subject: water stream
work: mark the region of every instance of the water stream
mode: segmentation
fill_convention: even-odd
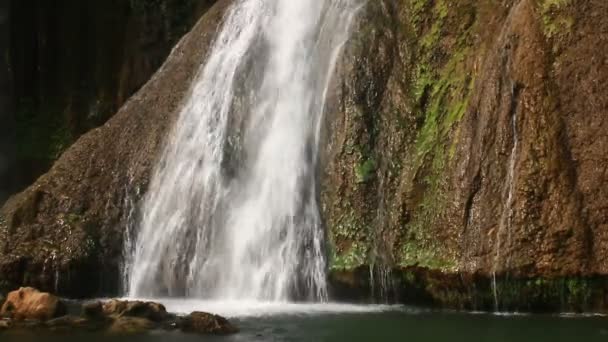
[[[235,2],[226,15],[209,55],[196,78],[154,173],[143,207],[133,250],[128,256],[127,279],[128,295],[132,297],[170,297],[181,296],[210,299],[275,301],[302,300],[325,301],[327,297],[325,273],[324,234],[317,204],[316,175],[320,129],[328,85],[341,49],[348,37],[351,22],[362,2],[353,0],[241,0]]]
[[[492,288],[494,299],[495,311],[500,311],[500,304],[496,276],[499,267],[502,260],[501,249],[501,234],[507,233],[507,238],[505,243],[508,247],[511,242],[511,230],[514,212],[513,208],[515,184],[515,170],[519,145],[519,136],[517,126],[517,118],[516,103],[518,90],[514,82],[511,82],[511,94],[512,104],[511,123],[512,145],[510,154],[505,186],[503,190],[504,206],[500,218],[497,234],[496,248],[494,263],[494,267],[492,275]]]

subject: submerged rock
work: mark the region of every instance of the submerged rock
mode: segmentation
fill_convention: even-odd
[[[93,331],[98,330],[102,328],[94,322],[82,317],[67,315],[47,321],[45,327],[52,331],[57,332],[70,332],[78,330],[84,330]]]
[[[37,320],[44,321],[59,317],[67,313],[67,309],[64,303],[57,297],[48,293],[42,292],[30,287],[23,287],[18,290],[9,293],[5,302],[0,310],[0,316],[5,317],[9,317],[16,320]]]
[[[155,323],[150,320],[145,318],[135,317],[117,317],[113,322],[108,329],[108,332],[114,334],[129,334],[142,333],[156,328]]]
[[[204,334],[230,334],[237,333],[238,329],[234,326],[225,318],[218,315],[202,312],[193,312],[189,315],[184,317],[181,323],[181,331]]]

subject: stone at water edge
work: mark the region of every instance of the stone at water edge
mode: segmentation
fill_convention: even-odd
[[[120,317],[117,317],[108,329],[108,332],[114,334],[132,334],[143,333],[152,330],[156,328],[156,324],[150,320],[145,318],[137,317],[129,317],[124,316]]]
[[[85,318],[76,316],[71,316],[67,315],[47,321],[44,327],[49,329],[50,331],[59,332],[69,332],[87,330],[91,331],[101,329],[90,321]]]
[[[103,304],[99,301],[95,301],[91,302],[87,302],[82,305],[81,315],[87,319],[100,320],[107,318],[104,314]]]
[[[10,292],[0,310],[0,317],[8,317],[17,320],[36,320],[45,321],[65,315],[67,312],[67,307],[59,298],[49,293],[41,292],[36,289],[29,287],[23,287],[18,290]]]
[[[181,324],[181,331],[187,332],[205,334],[216,334],[220,335],[237,333],[239,330],[225,318],[218,315],[202,312],[193,312],[183,318]]]
[[[161,304],[153,302],[131,301],[124,301],[113,299],[103,304],[103,314],[107,316],[132,317],[144,318],[154,322],[161,322],[171,318],[171,315],[167,312],[165,307]]]

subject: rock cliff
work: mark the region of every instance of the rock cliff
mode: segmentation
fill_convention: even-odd
[[[608,165],[608,97],[602,85],[608,84],[608,5],[605,1],[539,0],[464,1],[371,0],[362,11],[332,83],[324,128],[320,201],[329,241],[330,277],[336,298],[416,301],[459,308],[517,310],[607,310],[608,270],[605,260],[608,247],[608,188],[606,184]],[[183,39],[157,74],[104,125],[82,136],[32,187],[10,199],[0,212],[0,287],[31,285],[75,296],[90,296],[103,291],[116,292],[124,230],[140,196],[145,192],[149,175],[176,110],[201,62],[227,3],[220,0]]]
[[[61,0],[52,2],[32,0],[6,0],[1,3],[6,7],[6,18],[11,20],[2,32],[6,41],[2,62],[8,63],[12,82],[11,102],[15,105],[14,110],[3,111],[12,121],[3,120],[3,125],[14,138],[9,150],[12,171],[0,179],[0,192],[12,193],[23,189],[47,171],[60,154],[82,134],[106,122],[131,95],[140,88],[161,65],[179,38],[188,31],[215,0],[152,0],[96,1]],[[0,194],[0,203],[7,198]]]
[[[415,293],[417,297],[456,307],[515,309],[605,309],[605,242],[607,190],[606,175],[608,143],[606,126],[607,100],[601,85],[608,79],[606,39],[608,26],[601,13],[608,13],[608,7],[604,1],[437,1],[376,1],[368,5],[344,60],[341,80],[336,82],[337,106],[329,111],[327,154],[324,182],[323,208],[334,247],[334,280],[340,287],[360,287],[403,298]]]

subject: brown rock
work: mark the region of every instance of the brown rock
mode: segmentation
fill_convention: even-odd
[[[193,312],[184,318],[181,327],[182,331],[203,334],[216,334],[220,335],[237,333],[238,329],[234,326],[225,318],[218,315],[202,312]]]
[[[159,322],[165,320],[170,316],[163,305],[155,302],[131,301],[124,301],[113,299],[103,304],[103,313],[108,316],[134,317],[147,319],[155,322]]]
[[[44,290],[53,289],[56,281],[55,276],[69,271],[71,276],[59,280],[62,292],[72,297],[93,297],[99,294],[101,279],[118,279],[122,240],[124,235],[122,222],[126,222],[124,204],[127,197],[137,201],[136,189],[146,189],[158,154],[162,149],[167,132],[178,115],[184,94],[188,93],[192,81],[208,53],[208,48],[231,0],[220,0],[199,22],[191,33],[182,39],[159,72],[104,125],[85,134],[66,151],[47,174],[41,177],[30,188],[8,200],[0,210],[0,282],[16,288],[22,285],[24,278]],[[104,291],[118,291],[118,284],[117,280],[108,284]],[[120,170],[113,168],[122,164]],[[125,191],[127,181],[129,190]]]
[[[114,321],[109,328],[107,332],[114,334],[133,334],[142,333],[150,330],[155,328],[155,323],[145,318],[133,317],[117,317]]]
[[[93,302],[88,302],[82,305],[82,316],[83,316],[90,319],[100,319],[105,317],[104,315],[103,304],[99,301],[95,301]]]
[[[46,321],[64,315],[67,311],[65,304],[57,297],[48,293],[41,292],[33,288],[26,287],[9,293],[7,298],[0,311],[0,316],[5,317],[10,317],[16,320],[22,320],[29,319]]]
[[[57,332],[71,332],[79,330],[93,330],[93,326],[90,321],[84,318],[75,316],[64,316],[47,321],[45,327],[52,331]]]

